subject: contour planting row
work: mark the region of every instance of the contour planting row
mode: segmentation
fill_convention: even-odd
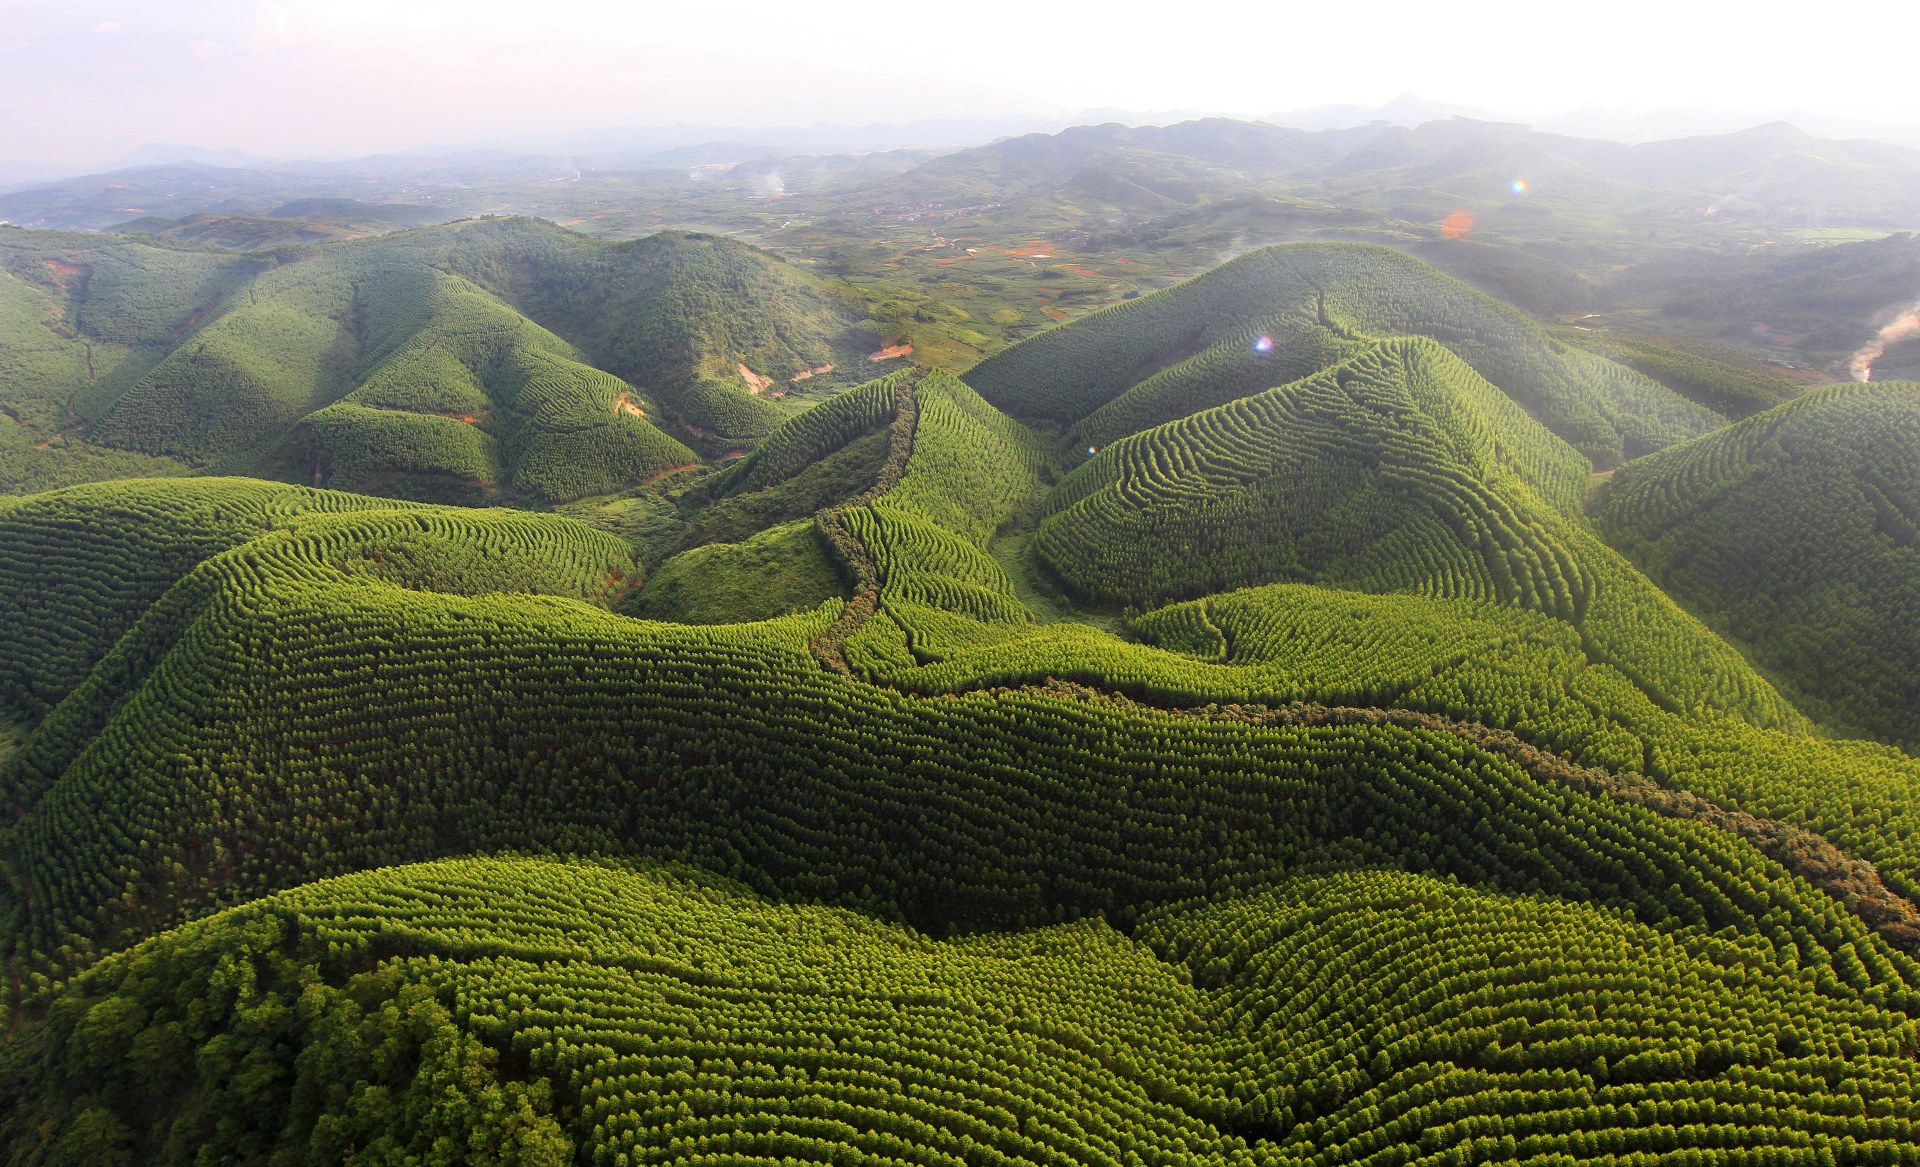
[[[1726,644],[1688,616],[1549,498],[1567,499],[1582,475],[1573,452],[1530,421],[1445,349],[1425,340],[1388,342],[1333,370],[1124,439],[1066,477],[1051,494],[1034,545],[1037,557],[1073,591],[1088,598],[1144,606],[1236,587],[1290,580],[1361,590],[1492,601],[1532,608],[1575,625],[1588,654],[1623,671],[1658,703],[1672,711],[1732,713],[1764,725],[1799,726],[1802,718]]]
[[[834,1163],[1377,1165],[1643,1157],[1696,1164],[1914,1164],[1919,1086],[1912,1019],[1834,988],[1765,935],[1665,934],[1602,910],[1383,870],[1295,878],[1251,897],[1154,913],[1132,941],[1099,922],[941,942],[841,910],[776,905],[681,875],[517,859],[452,861],[372,872],[308,886],[185,927],[103,961],[44,1003],[46,1026],[23,1031],[34,1052],[0,1087],[13,1104],[0,1121],[18,1160],[78,1161],[94,1149],[182,1165],[210,1153],[327,1163],[366,1149],[474,1163],[678,1164],[741,1160]]]
[[[1538,782],[1510,761],[1439,731],[1372,726],[1270,728],[1203,723],[1044,697],[907,697],[823,672],[806,649],[833,614],[711,629],[644,624],[560,597],[438,594],[465,589],[458,566],[474,540],[454,521],[406,524],[404,514],[357,530],[342,520],[273,536],[210,561],[157,605],[11,761],[3,777],[22,816],[9,830],[15,958],[30,969],[68,969],[197,905],[235,902],[300,880],[450,853],[503,848],[685,856],[773,889],[848,903],[940,928],[1042,921],[1255,887],[1299,863],[1387,862],[1502,886],[1632,906],[1642,920],[1752,929],[1778,910],[1807,960],[1861,991],[1907,967],[1841,907],[1730,836]],[[527,580],[554,576],[578,525],[528,516],[516,521],[565,529],[525,559]],[[614,566],[585,557],[574,586],[589,588]]]
[[[1441,342],[1597,465],[1607,466],[1709,431],[1725,420],[1635,371],[1555,342],[1522,314],[1398,251],[1351,243],[1297,243],[1261,248],[1186,283],[1093,313],[1010,347],[978,364],[967,377],[990,401],[1016,415],[1080,422],[1160,372],[1284,315],[1293,322],[1267,334],[1283,365],[1312,360],[1315,354],[1345,356],[1329,341],[1424,337]],[[1237,382],[1242,366],[1219,355],[1222,383]]]
[[[1721,631],[1746,647],[1757,663],[1787,684],[1808,710],[1837,728],[1911,747],[1920,746],[1920,459],[1920,386],[1898,382],[1832,386],[1622,469],[1600,495],[1594,513],[1600,531],[1654,579]]]

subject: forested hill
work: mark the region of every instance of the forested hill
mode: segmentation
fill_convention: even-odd
[[[967,377],[987,398],[1016,415],[1075,424],[1074,436],[1093,446],[1309,372],[1371,340],[1410,335],[1438,339],[1602,468],[1707,431],[1725,420],[1640,373],[1552,340],[1525,316],[1398,251],[1360,244],[1288,244],[1256,250],[1194,280],[1100,312],[1015,345],[977,365]]]
[[[604,245],[531,220],[482,220],[245,255],[120,237],[1,235],[6,411],[0,539],[0,1167],[405,1164],[631,1167],[1467,1167],[1920,1167],[1920,758],[1906,751],[1901,653],[1913,640],[1913,386],[1832,386],[1768,408],[1782,384],[1674,375],[1673,352],[1619,344],[1664,380],[1582,348],[1402,253],[1344,242],[1279,245],[1016,343],[965,373],[879,361],[839,286],[738,243],[683,233]]]
[[[872,340],[833,289],[761,252],[716,238],[668,233],[625,244],[601,244],[532,219],[466,221],[363,240],[239,255],[123,237],[0,232],[0,405],[0,485],[14,491],[119,475],[224,468],[405,496],[474,501],[498,497],[551,500],[617,490],[697,459],[688,446],[711,452],[751,443],[791,411],[845,383]]]
[[[1755,656],[1755,660],[1839,726],[1920,747],[1920,460],[1920,385],[1895,382],[1827,388],[1624,469],[1609,485],[1594,513],[1603,533],[1656,580]]]

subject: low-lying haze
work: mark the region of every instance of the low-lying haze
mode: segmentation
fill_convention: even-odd
[[[317,157],[492,143],[538,131],[692,123],[741,126],[884,122],[1020,114],[1061,117],[1090,108],[1199,109],[1249,118],[1337,103],[1377,105],[1407,90],[1505,117],[1546,121],[1578,110],[1593,130],[1597,110],[1690,110],[1714,125],[1713,113],[1797,114],[1818,130],[1884,125],[1892,136],[1910,121],[1910,84],[1900,69],[1845,67],[1873,46],[1904,42],[1920,25],[1911,5],[1842,0],[1787,19],[1748,9],[1643,2],[1561,7],[1529,3],[1326,5],[1185,4],[1148,16],[1133,6],[1039,5],[990,0],[960,7],[850,0],[823,7],[722,0],[696,5],[643,5],[567,0],[530,5],[502,0],[0,0],[0,159],[75,166],[117,159],[149,142],[183,142],[274,157]]]

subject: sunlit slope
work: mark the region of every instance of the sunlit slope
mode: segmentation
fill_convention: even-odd
[[[1825,388],[1722,431],[1622,468],[1594,509],[1599,528],[1611,542],[1703,619],[1740,643],[1763,666],[1834,725],[1911,746],[1920,745],[1920,457],[1920,385],[1876,383]]]
[[[87,478],[201,468],[290,473],[297,462],[305,483],[338,469],[344,487],[472,500],[500,493],[560,500],[627,486],[693,456],[655,426],[713,453],[750,444],[797,409],[846,385],[871,339],[829,286],[761,251],[725,240],[671,232],[624,244],[600,243],[532,219],[457,222],[366,239],[244,255],[129,238],[5,232],[0,244],[0,485],[16,491]]]
[[[37,719],[56,705],[154,601],[206,559],[309,514],[370,509],[394,505],[380,500],[246,479],[189,479],[91,484],[17,500],[0,512],[0,708],[15,718]]]
[[[1731,420],[1740,420],[1798,397],[1807,387],[1785,378],[1755,355],[1732,346],[1689,338],[1604,331],[1575,327],[1559,333],[1567,343],[1633,368]]]
[[[1812,830],[1882,864],[1888,879],[1912,888],[1920,857],[1906,841],[1920,768],[1872,743],[1819,742],[1729,647],[1674,610],[1650,585],[1571,520],[1552,515],[1539,539],[1562,552],[1605,596],[1593,623],[1498,601],[1359,594],[1295,584],[1218,595],[1151,613],[1131,623],[1133,637],[1188,653],[1156,652],[1078,623],[1037,623],[979,534],[1002,525],[1024,491],[1036,490],[1029,435],[994,418],[972,394],[948,395],[969,409],[942,408],[942,377],[889,379],[914,394],[913,443],[901,479],[918,485],[827,514],[849,574],[871,588],[871,613],[840,631],[846,615],[813,643],[838,645],[858,676],[925,695],[1065,679],[1167,705],[1307,701],[1409,710],[1513,730],[1535,745],[1589,765],[1633,773]],[[1477,474],[1551,487],[1556,459],[1564,488],[1585,484],[1576,457],[1445,354],[1432,349],[1439,375],[1423,382],[1419,398],[1435,408],[1411,418],[1380,417],[1426,482],[1464,457]],[[797,447],[801,431],[867,433],[860,441],[878,441],[878,383],[790,424],[794,433],[765,452]],[[713,600],[715,615],[735,599],[733,563],[721,564],[709,597],[686,558],[661,571],[679,593]],[[1456,428],[1452,442],[1406,444],[1427,423]],[[764,579],[777,584],[805,560],[797,556],[770,566]],[[1367,432],[1335,415],[1325,421],[1351,436]],[[1521,477],[1504,468],[1530,461],[1543,468]],[[1548,509],[1513,495],[1521,513]],[[772,547],[749,547],[746,558],[765,559]]]
[[[205,321],[217,315],[260,266],[255,260],[195,249],[97,236],[0,229],[0,491],[24,492],[100,478],[182,472],[186,467],[175,460],[105,447],[91,440],[90,428],[121,393]]]
[[[702,488],[709,505],[690,522],[672,549],[677,552],[715,542],[737,542],[777,524],[812,517],[817,511],[852,498],[872,488],[886,460],[889,444],[888,428],[895,426],[900,387],[918,376],[910,370],[862,384],[782,422],[746,456],[720,471]]]
[[[1072,589],[1088,598],[1143,607],[1256,583],[1296,580],[1373,592],[1406,592],[1519,605],[1565,620],[1579,629],[1592,655],[1621,669],[1664,706],[1733,712],[1763,724],[1792,724],[1798,715],[1729,648],[1687,616],[1568,514],[1585,478],[1577,453],[1535,424],[1438,343],[1419,340],[1384,343],[1321,374],[1117,442],[1065,478],[1051,494],[1034,544],[1036,556]]]
[[[1582,897],[1630,887],[1644,919],[1749,911],[1709,896],[1690,907],[1661,906],[1698,847],[1735,847],[1734,838],[1569,792],[1443,731],[1389,726],[1263,727],[1200,721],[1044,696],[909,697],[823,669],[812,648],[836,610],[762,624],[697,628],[629,620],[599,607],[620,591],[632,554],[624,544],[565,519],[427,508],[308,517],[204,561],[152,606],[0,771],[14,815],[6,827],[10,957],[49,969],[134,939],[191,907],[234,902],[303,880],[444,854],[496,849],[684,856],[777,890],[832,898],[939,926],[1042,921],[1231,890],[1314,855],[1372,856],[1526,890],[1542,879]],[[1543,837],[1627,832],[1605,848],[1659,874],[1542,855]],[[925,604],[913,636],[948,632],[962,613]]]
[[[461,277],[431,272],[417,302],[375,306],[372,313],[422,314],[417,328],[344,399],[302,418],[292,438],[268,461],[283,472],[327,486],[375,494],[441,496],[458,501],[479,501],[505,488],[521,498],[555,501],[611,492],[695,463],[695,454],[648,421],[658,408],[622,380],[583,363],[568,344]]]
[[[751,445],[799,407],[865,377],[873,336],[832,287],[758,249],[718,237],[665,232],[621,244],[574,244],[582,250],[559,272],[520,282],[515,299],[530,314],[574,343],[589,360],[652,394],[687,437],[716,451]]]
[[[1307,365],[1338,356],[1350,343],[1401,336],[1426,336],[1447,346],[1554,432],[1602,467],[1713,429],[1724,419],[1631,369],[1557,343],[1515,310],[1397,251],[1358,243],[1297,243],[1262,248],[1186,283],[1095,313],[1027,340],[981,362],[966,377],[986,398],[1015,415],[1082,424],[1076,435],[1093,445],[1313,371]],[[1257,355],[1275,370],[1263,378],[1259,362],[1246,356],[1263,333],[1273,344]]]
[[[1379,711],[1495,729],[1583,766],[1652,779],[1656,789],[1676,789],[1813,832],[1846,851],[1875,861],[1888,884],[1907,896],[1920,891],[1919,760],[1875,742],[1823,740],[1803,730],[1762,727],[1728,713],[1667,708],[1626,673],[1591,650],[1579,627],[1534,611],[1473,601],[1357,593],[1304,584],[1276,584],[1207,597],[1147,612],[1127,625],[1128,639],[1082,624],[981,627],[973,637],[920,661],[895,661],[873,674],[889,686],[924,694],[1008,687],[1084,686],[1157,707],[1196,709],[1247,706],[1239,715],[1257,721],[1305,702],[1370,714]],[[1804,840],[1785,844],[1788,852],[1805,852]]]
[[[1906,1163],[1915,1137],[1909,990],[1876,953],[1858,989],[1776,936],[1662,932],[1605,910],[1385,871],[1296,878],[1258,895],[1154,916],[1132,940],[1099,921],[942,941],[845,911],[775,904],[696,876],[521,859],[441,861],[317,883],[188,925],[104,962],[58,992],[41,1023],[15,1030],[16,1068],[0,1080],[11,1163],[98,1163],[116,1154],[144,1163],[333,1161],[368,1151],[446,1163],[974,1163],[1401,1164],[1420,1157],[1590,1160],[1614,1147],[1681,1160]]]
[[[714,476],[701,490],[704,508],[684,527],[646,583],[620,609],[629,615],[687,623],[720,624],[780,616],[849,595],[849,580],[816,515],[870,491],[883,472],[894,437],[904,444],[912,417],[897,418],[902,392],[919,374],[907,370],[860,385],[784,421],[748,455]]]

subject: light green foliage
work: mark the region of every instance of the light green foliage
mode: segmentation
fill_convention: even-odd
[[[505,496],[542,504],[616,492],[698,459],[659,425],[689,435],[711,454],[754,441],[802,405],[832,395],[852,378],[820,368],[857,369],[870,341],[844,306],[812,278],[750,247],[708,237],[669,233],[621,245],[601,244],[533,220],[486,220],[249,256],[184,248],[145,239],[6,232],[0,250],[0,424],[18,423],[26,433],[0,432],[0,488],[25,490],[116,473],[161,473],[184,466],[268,474],[315,485],[470,502]],[[118,459],[98,451],[103,445],[143,457]],[[473,434],[422,416],[480,428]]]
[[[874,483],[888,452],[888,437],[883,431],[856,438],[785,479],[753,489],[740,489],[706,506],[688,522],[674,545],[680,550],[718,541],[737,542],[773,525],[812,516],[815,512],[860,495]]]
[[[1912,797],[1920,785],[1920,761],[1871,743],[1830,741],[1704,711],[1674,712],[1659,705],[1625,673],[1591,652],[1574,626],[1534,612],[1504,606],[1403,595],[1372,596],[1298,584],[1280,583],[1160,608],[1133,621],[1130,631],[1152,649],[1076,623],[1039,626],[971,646],[933,663],[879,661],[873,672],[889,685],[919,693],[1040,684],[1052,678],[1117,690],[1158,705],[1306,702],[1405,709],[1511,730],[1528,742],[1587,766],[1646,774],[1666,784],[1816,831],[1858,855],[1871,856],[1898,887],[1920,889],[1920,859]]]
[[[1784,936],[1671,938],[1600,910],[1543,899],[1512,899],[1397,872],[1360,872],[1287,884],[1271,893],[1151,923],[1142,937],[1185,963],[1206,992],[1202,1024],[1226,1036],[1216,1054],[1255,1114],[1264,1115],[1279,1145],[1263,1148],[1276,1162],[1387,1165],[1433,1155],[1434,1161],[1585,1161],[1628,1148],[1661,1161],[1734,1163],[1847,1135],[1876,1145],[1851,1151],[1864,1162],[1901,1163],[1911,1154],[1911,1112],[1899,1101],[1916,1083],[1903,1050],[1912,1035],[1906,1019],[1827,996],[1816,977],[1755,975],[1792,944]],[[1859,1109],[1802,1090],[1829,1074],[1860,1087]]]
[[[774,393],[816,398],[847,384],[867,351],[865,337],[846,308],[806,275],[751,247],[712,236],[667,232],[621,244],[589,246],[577,237],[563,275],[536,280],[508,277],[516,303],[577,345],[590,361],[647,390],[696,441],[717,450],[751,443],[765,436],[792,409]],[[742,364],[774,385],[756,394],[738,368]],[[794,375],[831,364],[844,372],[793,383]]]
[[[1736,421],[1787,402],[1798,395],[1804,388],[1776,373],[1742,350],[1685,339],[1575,328],[1560,333],[1566,342],[1629,367],[1652,378],[1705,407]]]
[[[47,438],[38,437],[39,432],[20,425],[0,414],[0,492],[40,492],[88,482],[119,478],[152,478],[189,473],[191,468],[173,459],[108,448],[64,435]]]
[[[912,378],[912,373],[897,373],[861,385],[782,422],[745,457],[739,460],[714,481],[713,492],[720,495],[741,494],[765,489],[790,479],[863,435],[883,429],[894,413],[896,385]]]
[[[74,337],[65,320],[65,307],[51,289],[37,287],[0,268],[0,333],[7,341],[0,349],[0,415],[17,425],[30,426],[35,431],[48,431],[62,424],[76,394],[88,382],[86,345]]]
[[[1420,335],[1443,343],[1552,431],[1602,466],[1708,431],[1723,419],[1641,374],[1555,342],[1518,312],[1396,251],[1362,244],[1300,243],[1261,248],[1195,280],[1100,311],[1010,347],[980,363],[966,377],[989,400],[1015,414],[1082,423],[1087,444],[1105,444],[1136,423],[1153,424],[1180,416],[1201,382],[1217,396],[1236,387],[1268,387],[1300,376],[1311,361],[1342,356],[1337,342]],[[1273,376],[1260,386],[1259,365],[1229,351],[1234,344],[1250,344],[1261,329],[1274,340]],[[1176,368],[1196,355],[1206,368]],[[1171,378],[1151,379],[1173,365]]]
[[[0,512],[0,706],[21,716],[40,717],[69,692],[154,601],[205,559],[310,513],[378,508],[380,501],[244,479],[197,479],[80,486],[19,501]]]
[[[343,401],[306,416],[303,446],[315,453],[315,478],[341,489],[367,493],[406,496],[422,489],[450,494],[443,501],[479,501],[496,482],[497,443],[489,434],[456,418],[386,409],[373,409]]]
[[[1297,852],[1322,829],[1393,850],[1452,814],[1412,798],[1401,775],[1428,741],[1450,769],[1468,747],[1443,735],[1360,726],[1279,731],[1155,718],[1041,698],[904,698],[823,672],[805,647],[831,614],[708,629],[634,622],[574,600],[507,593],[532,588],[599,597],[619,588],[631,558],[617,541],[569,521],[504,512],[402,511],[307,519],[208,559],[153,605],[12,759],[3,779],[20,819],[7,832],[19,870],[35,873],[16,954],[96,951],[170,903],[230,902],[302,880],[457,850],[505,846],[579,852],[664,848],[722,869],[889,908],[911,919],[1020,920],[1071,902],[1075,912],[1224,890]],[[1460,851],[1462,878],[1537,878],[1524,847],[1507,854]],[[908,811],[920,825],[887,849],[849,851],[834,840]],[[1195,800],[1180,824],[1155,811],[1110,836],[1116,799],[1165,799]],[[1474,781],[1532,782],[1511,765],[1476,753]],[[1221,829],[1225,814],[1240,824],[1217,850],[1194,833]],[[1594,802],[1596,813],[1659,825],[1643,812]],[[999,827],[975,816],[983,804],[1005,803]],[[452,815],[399,812],[399,806],[464,807]],[[1392,806],[1349,821],[1353,800]],[[1137,759],[1160,755],[1150,783]],[[1511,812],[1538,823],[1522,799]]]
[[[1875,1163],[1911,1144],[1911,1014],[1920,1011],[1920,968],[1842,906],[1726,832],[1569,788],[1441,728],[1358,725],[1270,727],[1158,715],[1138,707],[1020,694],[907,695],[824,671],[807,649],[835,612],[703,629],[630,620],[588,603],[618,592],[632,555],[612,538],[545,515],[388,507],[291,518],[186,570],[6,763],[6,958],[30,986],[78,971],[171,921],[331,875],[368,873],[197,923],[105,961],[37,1003],[0,1076],[11,1146],[53,1163],[108,1153],[159,1163],[209,1145],[338,1161],[345,1145],[408,1148],[443,1136],[444,1161],[549,1162],[572,1146],[606,1161],[675,1161],[700,1147],[832,1161],[847,1142],[880,1157],[919,1157],[944,1143],[1124,1164],[1128,1153],[1335,1165],[1357,1148],[1385,1163],[1474,1143],[1516,1109],[1560,1116],[1536,1136],[1661,1148],[1712,1147],[1718,1106],[1742,1106],[1759,1147],[1869,1147]],[[948,540],[954,557],[896,585],[925,595],[970,570],[964,551],[1016,494],[1030,444],[932,375],[913,386],[921,421],[895,506],[869,505],[876,531],[910,529]],[[1095,924],[939,944],[873,920],[689,889],[678,881],[544,861],[463,861],[407,873],[369,868],[502,849],[689,861],[788,900],[825,900],[938,934],[1023,927],[1097,915],[1140,929],[1145,948]],[[1469,643],[1572,655],[1575,642],[1539,614],[1502,608],[1448,622],[1445,602],[1397,596],[1381,609],[1406,637],[1323,635],[1322,664],[1429,637],[1395,667],[1440,682],[1450,626],[1483,627]],[[1250,654],[1243,665],[1128,649],[1196,669],[1291,668],[1316,621],[1273,622],[1257,596],[1177,634],[1186,647]],[[967,617],[906,595],[875,615],[916,647]],[[1351,942],[1350,979],[1276,1013],[1268,1002]],[[37,544],[49,562],[87,544],[85,507],[73,501]],[[1844,1064],[1875,1101],[1857,1110],[1821,1071]],[[1362,1030],[1324,1011],[1372,999],[1386,1028]],[[1442,974],[1464,1014],[1416,994]],[[345,497],[256,485],[268,503]],[[1331,605],[1319,627],[1353,621],[1365,599]],[[1431,942],[1404,956],[1392,928]],[[857,670],[884,653],[848,644]],[[1379,868],[1438,877],[1334,875]],[[71,618],[101,601],[76,588]],[[194,1075],[143,1072],[162,1058]]]
[[[986,549],[987,542],[1039,488],[1039,471],[1044,462],[1043,444],[1029,430],[998,412],[958,379],[935,371],[916,381],[912,389],[917,409],[911,455],[900,481],[872,502],[845,510],[840,519],[872,559],[880,583],[878,602],[888,621],[872,623],[856,636],[861,640],[903,638],[888,649],[869,643],[857,651],[889,660],[931,661],[985,638],[991,640],[1032,622],[1032,615],[1017,598],[1005,571]]]
[[[1367,343],[1340,334],[1295,314],[1283,313],[1237,330],[1191,357],[1138,382],[1075,424],[1067,437],[1070,450],[1096,450],[1123,437],[1314,374],[1366,349]],[[1272,341],[1272,348],[1264,352],[1253,347],[1260,336]]]
[[[1594,513],[1601,532],[1661,585],[1742,646],[1813,711],[1836,726],[1911,747],[1920,746],[1920,461],[1920,385],[1875,383],[1824,388],[1704,438],[1622,468],[1603,493]]]
[[[1049,495],[1035,554],[1072,589],[1094,599],[1145,605],[1263,582],[1299,579],[1348,589],[1473,599],[1528,607],[1574,624],[1591,654],[1625,673],[1667,708],[1730,712],[1763,725],[1797,725],[1799,716],[1732,651],[1679,610],[1566,512],[1584,487],[1576,453],[1536,426],[1442,346],[1420,340],[1385,343],[1330,371],[1127,438],[1074,471]]]
[[[208,466],[265,449],[306,413],[340,393],[350,364],[353,340],[342,321],[353,306],[353,287],[332,262],[317,260],[280,267],[253,280],[248,300],[200,330],[137,381],[90,432],[99,443]]]
[[[766,529],[738,543],[711,543],[684,552],[668,560],[648,576],[645,585],[622,610],[637,617],[693,624],[716,624],[765,619],[811,608],[847,593],[838,569],[811,521],[805,519]]]
[[[560,502],[600,526],[538,513],[436,507],[236,478],[105,483],[0,502],[0,952],[10,1023],[0,1046],[0,1164],[87,1164],[1065,1167],[1569,1167],[1920,1167],[1919,762],[1885,745],[1825,740],[1747,665],[1585,526],[1591,464],[1526,414],[1533,411],[1604,459],[1682,437],[1701,418],[1623,368],[1554,345],[1407,262],[1344,246],[1274,248],[1080,335],[1064,328],[1008,368],[1093,336],[1109,348],[1026,384],[1099,452],[1055,484],[1050,444],[948,374],[910,370],[841,392],[852,372],[786,380],[855,335],[813,282],[731,242],[678,235],[606,247],[530,221],[483,221],[256,258],[251,289],[200,273],[226,306],[135,352],[72,407],[136,409],[210,390],[290,412],[269,441],[235,437],[258,416],[205,426],[226,461],[392,493]],[[1904,549],[1913,526],[1894,472],[1859,471],[1838,425],[1781,425],[1756,447],[1747,424],[1623,469],[1604,502],[1657,526],[1817,459],[1834,504]],[[656,480],[693,454],[650,423],[658,417],[711,454],[750,432],[768,438],[729,469]],[[1092,628],[1058,590],[1119,605],[1180,601]],[[10,310],[73,312],[27,265]],[[221,354],[237,389],[180,373],[201,352]],[[73,354],[54,342],[20,357],[53,367]],[[272,339],[233,323],[299,317]]]
[[[619,379],[574,360],[568,345],[463,278],[435,275],[417,302],[382,305],[375,314],[384,321],[406,320],[409,337],[341,402],[306,417],[296,441],[291,470],[312,462],[314,478],[340,488],[387,494],[412,494],[452,501],[477,501],[508,479],[514,492],[536,500],[556,501],[612,492],[694,462],[694,454],[633,411],[645,412],[634,391]]]

